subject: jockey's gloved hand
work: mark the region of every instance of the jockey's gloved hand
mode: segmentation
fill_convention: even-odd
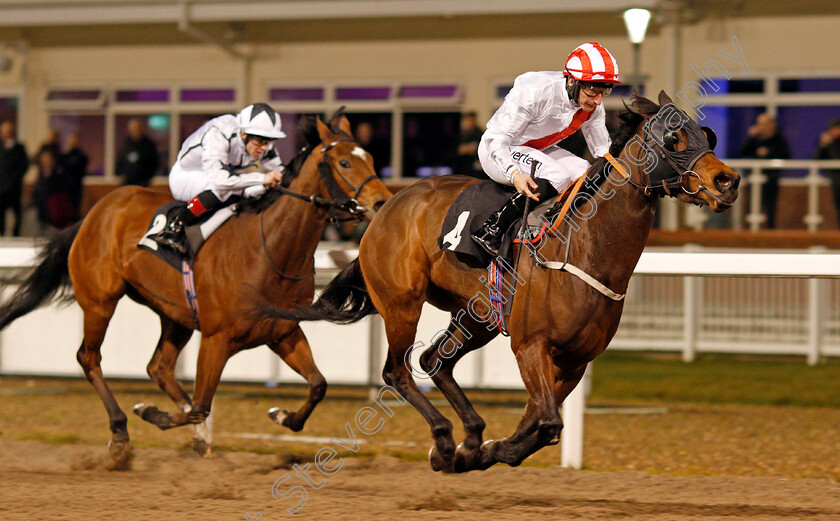
[[[512,170],[510,179],[519,194],[524,194],[528,197],[536,201],[539,201],[539,194],[532,191],[538,189],[538,186],[532,178],[524,174],[518,168],[513,168]]]
[[[283,173],[276,171],[271,171],[265,175],[264,179],[263,184],[268,187],[275,187],[280,185],[282,181]]]

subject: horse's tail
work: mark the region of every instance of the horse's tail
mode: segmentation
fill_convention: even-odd
[[[358,258],[342,269],[340,273],[326,286],[321,294],[311,306],[291,310],[287,310],[266,306],[259,309],[270,317],[299,321],[318,321],[322,320],[340,324],[348,324],[356,322],[369,315],[377,313],[366,287]]]
[[[69,274],[68,259],[70,249],[79,231],[81,225],[81,221],[71,227],[56,233],[49,240],[39,251],[35,266],[20,274],[22,279],[19,287],[7,302],[0,306],[0,329],[5,328],[9,323],[22,316],[51,301],[68,302],[73,301],[72,284]]]

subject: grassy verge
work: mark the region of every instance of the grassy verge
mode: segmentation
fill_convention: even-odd
[[[818,366],[808,366],[803,357],[774,357],[719,355],[701,355],[693,363],[683,363],[677,354],[651,354],[608,351],[594,362],[591,402],[596,404],[650,402],[673,402],[766,405],[783,405],[807,407],[840,407],[840,393],[837,389],[840,378],[840,360],[831,360]]]

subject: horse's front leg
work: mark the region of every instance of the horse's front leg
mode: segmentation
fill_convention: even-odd
[[[516,357],[529,398],[523,417],[513,435],[503,440],[485,442],[481,449],[482,454],[475,468],[484,469],[497,462],[502,462],[512,466],[517,466],[529,456],[544,446],[557,443],[563,423],[558,411],[558,404],[555,391],[555,386],[557,370],[552,359],[550,343],[543,339],[534,339],[515,350]]]

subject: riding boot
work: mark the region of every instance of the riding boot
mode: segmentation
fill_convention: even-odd
[[[512,196],[499,210],[494,213],[485,221],[480,229],[471,235],[471,238],[483,249],[489,254],[494,257],[498,255],[502,240],[504,234],[510,226],[515,220],[523,215],[527,199],[526,195],[517,193]]]
[[[212,191],[208,190],[199,194],[188,202],[186,206],[165,228],[155,239],[162,245],[168,247],[182,255],[186,255],[188,250],[186,242],[186,227],[197,224],[205,219],[223,204]]]
[[[164,229],[155,239],[158,243],[175,251],[182,255],[186,255],[187,251],[187,247],[185,243],[185,231],[184,216],[185,212],[183,212],[170,221]]]

